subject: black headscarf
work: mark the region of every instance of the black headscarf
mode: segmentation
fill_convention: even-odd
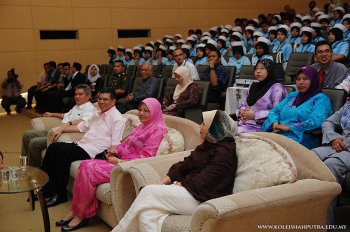
[[[250,106],[254,105],[261,97],[265,95],[265,94],[270,88],[273,84],[277,83],[276,79],[273,73],[273,61],[272,61],[268,59],[260,59],[257,63],[255,67],[256,68],[259,63],[262,63],[267,71],[267,76],[265,80],[257,82],[252,83],[250,87],[249,92],[247,99],[247,104]]]

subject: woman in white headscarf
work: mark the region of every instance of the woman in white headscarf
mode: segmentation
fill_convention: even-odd
[[[175,79],[177,84],[175,88],[166,93],[163,99],[163,110],[165,114],[173,115],[183,117],[183,109],[194,106],[194,105],[198,104],[199,100],[199,93],[197,84],[193,82],[191,71],[185,66],[179,66],[175,71]]]
[[[89,85],[90,85],[92,95],[92,99],[96,98],[97,93],[102,89],[103,85],[103,80],[99,73],[99,69],[98,65],[94,64],[91,64],[88,70],[87,76]]]

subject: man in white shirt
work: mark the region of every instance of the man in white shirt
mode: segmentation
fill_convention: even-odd
[[[193,64],[186,59],[190,59],[189,58],[185,59],[185,56],[183,50],[180,48],[178,48],[174,50],[173,55],[174,58],[176,63],[174,64],[172,72],[172,78],[175,78],[175,74],[174,73],[176,69],[180,66],[186,66],[191,72],[193,80],[200,80],[198,72],[196,68]]]
[[[53,137],[55,142],[63,132],[85,132],[84,136],[76,143],[71,143],[57,142],[53,143],[48,147],[43,161],[42,168],[49,176],[49,181],[43,188],[45,197],[51,197],[47,202],[47,207],[52,207],[67,201],[67,192],[66,187],[68,183],[70,166],[73,161],[82,160],[94,158],[98,154],[110,148],[110,147],[119,145],[122,137],[126,120],[123,117],[115,107],[115,95],[109,90],[102,90],[99,92],[98,99],[99,111],[93,115],[93,116],[90,120],[81,122],[77,125],[68,125],[56,131]]]
[[[68,112],[64,114],[62,113],[53,113],[47,112],[42,115],[45,117],[54,117],[62,119],[62,123],[60,127],[62,128],[68,125],[76,125],[82,121],[86,121],[90,119],[93,115],[96,110],[93,104],[89,102],[91,95],[91,90],[89,86],[85,84],[81,84],[76,87],[75,92],[75,99],[76,105]],[[30,166],[39,167],[41,164],[41,151],[47,147],[47,136],[49,128],[44,130],[31,130],[24,132],[22,139],[22,143],[21,156],[28,156]]]

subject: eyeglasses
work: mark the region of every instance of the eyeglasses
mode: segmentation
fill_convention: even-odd
[[[320,50],[316,51],[316,54],[319,55],[327,55],[332,53],[332,50],[328,49],[326,50]]]

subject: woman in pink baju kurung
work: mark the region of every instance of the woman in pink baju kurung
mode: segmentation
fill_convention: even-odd
[[[56,226],[62,226],[62,231],[69,231],[81,228],[88,224],[88,218],[92,217],[97,213],[98,205],[98,201],[96,197],[96,190],[97,186],[110,181],[110,177],[112,170],[117,163],[136,159],[151,157],[155,156],[159,146],[166,133],[166,127],[160,104],[157,99],[151,98],[147,98],[139,105],[139,118],[142,124],[137,127],[133,130],[125,141],[109,150],[107,160],[86,160],[81,163],[78,170],[74,188],[72,204],[72,209],[64,219],[56,222]]]

